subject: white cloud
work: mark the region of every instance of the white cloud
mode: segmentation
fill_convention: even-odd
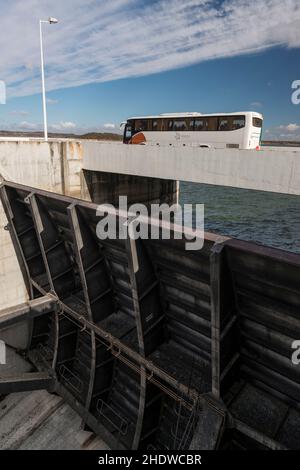
[[[48,125],[48,131],[54,133],[61,133],[84,134],[92,132],[93,133],[100,133],[107,132],[107,128],[103,125],[95,126],[83,126],[70,121],[61,121],[61,122]],[[16,122],[8,122],[4,120],[0,120],[0,130],[17,131],[43,131],[43,124],[26,121]],[[117,128],[108,128],[115,133],[121,134],[120,130]]]
[[[255,102],[250,103],[250,107],[253,108],[260,108],[262,107],[262,103],[258,101],[253,101]]]
[[[115,124],[111,123],[106,123],[103,125],[104,129],[115,129],[116,125],[115,127]]]
[[[283,125],[279,126],[280,129],[285,131],[293,133],[294,132],[300,130],[300,125],[298,125],[295,123],[291,123],[285,126]]]
[[[23,121],[16,127],[21,130],[32,131],[37,130],[39,129],[39,125],[35,124],[37,123],[32,123],[27,121]]]
[[[47,105],[48,104],[53,105],[58,103],[60,101],[56,99],[46,98]]]
[[[26,116],[30,113],[29,112],[22,110],[14,110],[8,113],[11,115],[14,116]]]
[[[263,139],[272,140],[277,140],[296,141],[300,141],[300,125],[293,123],[291,123],[287,125],[282,125],[275,127],[263,130]]]
[[[39,18],[47,18],[50,14],[59,18],[60,23],[56,25],[43,25],[44,36],[47,91],[95,82],[102,82],[116,79],[150,74],[189,65],[205,60],[260,51],[272,46],[300,47],[300,0],[225,0],[216,7],[211,0],[159,0],[146,2],[139,0],[63,0],[17,0],[10,2],[0,0],[1,12],[1,28],[0,47],[1,53],[0,78],[6,81],[8,88],[8,96],[26,95],[40,92],[40,76],[38,26]]]
[[[61,125],[62,128],[67,129],[71,129],[76,128],[76,124],[74,122],[68,121],[61,121],[60,125]]]
[[[73,122],[69,121],[61,121],[60,123],[56,124],[51,124],[49,127],[52,129],[57,131],[68,130],[72,129],[72,130],[76,129],[77,125]]]

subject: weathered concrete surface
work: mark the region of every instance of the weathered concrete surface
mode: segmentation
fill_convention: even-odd
[[[6,346],[6,365],[0,364],[0,377],[7,377],[12,375],[17,372],[22,373],[30,372],[33,370],[33,366],[28,362],[24,358],[22,355],[16,353],[15,349],[8,346]]]
[[[60,397],[50,394],[44,390],[39,391],[15,393],[0,398],[0,450],[9,449],[21,449],[44,450],[52,449],[61,450],[103,450],[108,449],[107,445],[98,437],[91,433],[81,429],[81,418]],[[11,348],[7,347],[7,365],[0,365],[0,377],[6,377],[16,373],[20,374],[32,371],[32,366]]]
[[[15,305],[25,301],[28,297],[22,276],[11,240],[9,233],[3,229],[7,224],[7,220],[1,206],[0,211],[0,293],[1,291],[0,298],[1,309]]]
[[[76,141],[53,141],[48,143],[36,140],[38,141],[0,141],[0,174],[4,179],[14,181],[23,184],[27,182],[38,188],[65,194],[76,197],[83,197],[82,188],[82,174],[81,174],[83,151],[81,143]]]
[[[70,406],[65,403],[61,403],[54,413],[45,420],[41,424],[36,430],[20,443],[18,449],[22,450],[107,450],[109,448],[101,439],[90,432],[85,431],[81,429],[81,418]],[[49,400],[50,396],[49,394],[46,399]]]
[[[99,143],[89,141],[83,143],[83,169],[113,173],[203,183],[290,194],[300,195],[300,151],[277,148],[267,148],[259,151],[255,150],[220,149],[207,149],[190,146],[177,146],[123,145],[112,143]]]
[[[27,320],[12,327],[0,331],[0,339],[10,346],[17,349],[21,350],[25,350],[28,344],[28,340],[30,336],[30,322]],[[0,316],[2,315],[2,311],[0,311]],[[23,282],[22,278],[20,282]]]
[[[103,450],[108,449],[107,445],[98,437],[92,433],[81,430],[81,418],[77,413],[58,396],[50,394],[44,390],[41,391],[16,393],[9,395],[1,401],[0,412],[0,450],[14,450],[18,449],[29,450]]]

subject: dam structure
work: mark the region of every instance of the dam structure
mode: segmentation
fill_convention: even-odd
[[[180,239],[181,228],[170,224],[170,239],[151,239],[151,221],[144,218],[143,223],[149,239],[98,239],[96,229],[100,217],[95,214],[101,193],[100,179],[107,173],[112,182],[114,174],[156,179],[155,184],[161,193],[142,192],[151,201],[175,198],[178,175],[175,163],[169,171],[170,186],[158,185],[166,177],[157,158],[155,164],[146,163],[143,176],[137,160],[139,148],[124,151],[124,161],[117,164],[120,144],[82,143],[74,175],[64,187],[38,188],[23,181],[9,181],[3,174],[0,195],[6,219],[5,234],[9,235],[25,287],[26,297],[0,312],[0,338],[22,351],[35,370],[0,376],[0,395],[43,390],[57,394],[81,417],[83,426],[98,435],[112,449],[182,450],[227,449],[300,449],[300,366],[292,362],[293,342],[300,338],[300,255],[205,232],[203,249],[196,251],[186,250],[184,236]],[[298,168],[294,152],[264,150],[271,153],[262,165],[257,159],[265,155],[257,151],[254,158],[261,173],[249,173],[247,187],[259,187],[268,178],[267,190],[299,195],[297,171],[290,173],[291,167]],[[204,182],[215,173],[215,184],[224,184],[233,161],[241,161],[243,153],[237,150],[213,155],[214,163],[209,167],[207,149],[201,149],[193,178]],[[249,161],[254,151],[244,155],[247,160],[235,167],[235,179],[227,184],[242,185],[242,169],[255,164]],[[72,173],[64,150],[65,162],[55,166],[71,177]],[[179,158],[179,150],[164,150],[169,161]],[[124,214],[117,210],[117,226],[124,223]],[[149,149],[140,147],[141,162]],[[184,177],[189,178],[193,168],[187,167]],[[110,203],[104,180],[104,199]],[[111,144],[111,163],[106,155]],[[269,172],[275,159],[277,164],[273,172]],[[80,181],[75,194],[70,190]],[[187,156],[194,150],[188,149],[182,153]],[[128,231],[135,220],[128,220]],[[285,172],[280,180],[280,165]],[[99,195],[91,202],[93,191]]]

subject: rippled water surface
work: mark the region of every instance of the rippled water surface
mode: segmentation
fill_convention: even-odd
[[[180,203],[205,203],[205,230],[267,245],[291,251],[300,253],[300,196],[293,196],[257,191],[181,182],[180,187]]]

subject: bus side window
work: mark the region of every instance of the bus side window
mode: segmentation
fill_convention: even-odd
[[[161,119],[152,119],[150,122],[150,128],[148,128],[153,130],[151,131],[162,131],[163,129],[163,120]]]
[[[237,130],[243,128],[245,125],[245,117],[241,116],[239,117],[233,117],[232,128],[232,130]]]
[[[221,131],[225,131],[230,130],[229,121],[229,119],[227,118],[220,118],[219,121],[218,130]]]
[[[166,119],[161,119],[160,122],[160,124],[158,124],[158,130],[163,131],[167,131],[168,129],[168,120]]]
[[[173,127],[173,131],[187,131],[188,129],[187,123],[186,120],[174,120]]]
[[[173,126],[174,122],[173,120],[168,120],[167,127],[166,126],[165,130],[171,131],[173,130]]]
[[[208,130],[208,123],[207,119],[195,119],[194,124],[194,130],[197,131],[204,131]]]
[[[190,119],[189,124],[189,130],[192,131],[194,130],[195,121],[194,119]]]
[[[136,120],[135,123],[135,132],[147,131],[148,129],[148,121],[146,120]]]

